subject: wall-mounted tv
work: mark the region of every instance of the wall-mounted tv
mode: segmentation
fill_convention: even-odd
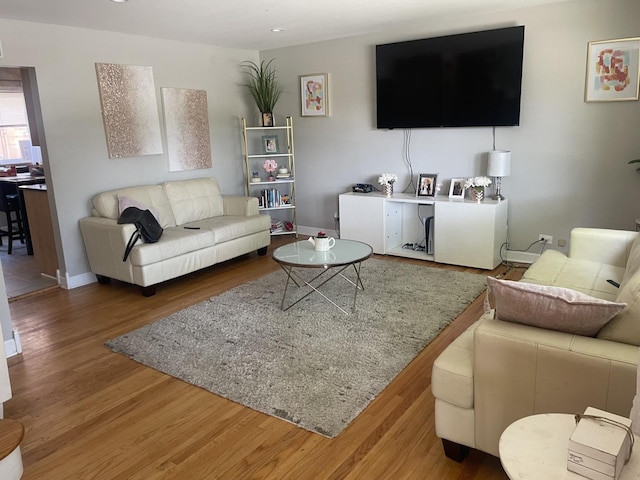
[[[519,125],[524,37],[524,26],[513,27],[378,45],[376,49],[377,125],[380,129],[403,128],[505,126]]]

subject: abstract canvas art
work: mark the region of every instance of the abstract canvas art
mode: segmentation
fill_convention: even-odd
[[[588,48],[585,93],[585,102],[638,100],[640,65],[640,37],[623,39],[594,42],[589,42]]]
[[[161,93],[163,101],[170,171],[176,171],[211,168],[212,163],[207,98],[206,90],[201,90],[174,88],[162,88]]]
[[[328,74],[323,73],[317,74],[304,75],[300,77],[301,83],[301,112],[302,116],[328,116]]]
[[[148,66],[137,66],[114,64],[96,63],[96,69],[109,158],[118,158],[160,154],[163,153],[157,102],[152,67]]]

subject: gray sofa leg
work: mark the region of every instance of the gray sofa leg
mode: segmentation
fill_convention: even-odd
[[[442,442],[444,449],[445,455],[449,458],[457,462],[462,462],[468,455],[470,450],[468,446],[462,445],[442,438]]]
[[[152,286],[141,287],[142,295],[145,297],[149,297],[155,295],[156,291],[156,286],[154,285],[150,285]]]
[[[261,256],[265,256],[267,252],[267,248],[269,248],[265,246],[257,250],[258,255]]]
[[[110,284],[111,280],[111,278],[106,276],[96,274],[97,280],[99,284],[105,285]]]

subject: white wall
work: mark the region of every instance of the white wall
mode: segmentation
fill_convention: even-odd
[[[0,38],[4,53],[0,66],[35,66],[40,96],[49,160],[49,186],[53,189],[63,251],[62,273],[72,285],[87,279],[95,280],[89,271],[77,220],[90,214],[90,199],[95,193],[126,186],[205,176],[217,176],[223,193],[242,193],[244,184],[241,163],[240,118],[246,114],[249,103],[240,84],[242,80],[238,67],[239,62],[248,59],[257,60],[258,52],[227,49],[153,39],[144,37],[0,19]],[[153,66],[159,114],[162,120],[161,86],[207,90],[213,163],[213,168],[169,173],[167,154],[118,159],[108,158],[95,70],[95,62]]]
[[[503,193],[509,200],[510,249],[524,249],[542,233],[553,235],[555,239],[567,239],[573,226],[593,226],[622,229],[635,229],[634,220],[640,216],[640,177],[626,161],[640,157],[640,105],[636,102],[585,103],[583,99],[587,42],[639,36],[640,1],[634,0],[605,1],[582,0],[495,15],[470,18],[433,25],[423,21],[393,32],[260,52],[263,59],[273,58],[289,93],[276,108],[276,112],[293,114],[296,134],[296,160],[299,224],[317,227],[333,228],[333,212],[337,210],[337,195],[358,182],[375,183],[378,175],[384,172],[399,173],[401,187],[409,181],[408,169],[403,160],[403,130],[375,130],[375,44],[525,24],[525,51],[521,126],[496,129],[496,148],[512,150],[512,175],[503,180]],[[492,149],[492,128],[464,128],[460,129],[414,129],[411,133],[411,157],[415,173],[437,173],[447,189],[449,178],[485,174],[487,152]],[[330,118],[300,117],[299,75],[319,72],[330,73]]]

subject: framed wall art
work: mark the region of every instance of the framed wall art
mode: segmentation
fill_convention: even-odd
[[[302,116],[328,116],[328,74],[324,73],[304,75],[300,77],[301,81],[301,112]]]
[[[416,194],[418,196],[426,196],[431,197],[435,196],[436,192],[436,188],[437,174],[420,174],[419,179],[418,186]]]
[[[640,37],[631,38],[593,42],[589,42],[588,47],[585,86],[585,102],[622,101],[639,100],[640,52]]]
[[[465,187],[464,189],[465,179],[463,178],[452,178],[450,185],[449,194],[449,198],[453,198],[464,199],[465,193]]]

